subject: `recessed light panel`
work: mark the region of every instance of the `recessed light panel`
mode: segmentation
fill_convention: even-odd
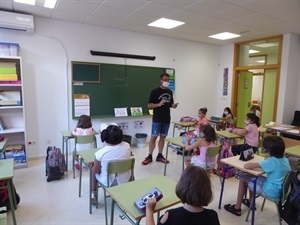
[[[249,50],[249,54],[259,53],[260,51],[255,50],[251,49]]]
[[[185,24],[184,22],[173,20],[164,18],[160,18],[162,19],[159,19],[147,25],[149,26],[161,28],[167,29],[171,29],[179,26]]]
[[[19,3],[33,5],[35,5],[35,0],[14,0],[14,2]]]
[[[219,39],[220,40],[224,40],[236,38],[241,36],[241,35],[233,33],[228,32],[225,32],[221,33],[209,36],[211,38]]]
[[[45,0],[45,2],[44,7],[49,8],[54,8],[56,4],[57,0]]]
[[[253,46],[265,48],[269,47],[273,47],[278,45],[278,43],[264,43],[260,44],[257,44]]]

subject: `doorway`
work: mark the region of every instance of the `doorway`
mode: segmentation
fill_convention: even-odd
[[[280,71],[282,36],[277,36],[260,40],[250,41],[252,42],[236,43],[235,48],[233,84],[232,109],[237,118],[236,127],[245,127],[244,120],[247,113],[252,112],[256,114],[260,119],[260,124],[265,124],[271,121],[276,121],[277,106]]]

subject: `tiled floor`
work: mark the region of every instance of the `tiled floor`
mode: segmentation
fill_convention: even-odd
[[[16,212],[17,221],[18,225],[101,225],[105,224],[103,203],[102,199],[102,190],[99,190],[100,196],[100,208],[93,208],[93,213],[89,215],[88,202],[88,170],[84,168],[83,179],[82,197],[78,198],[78,176],[73,180],[71,170],[67,173],[64,178],[58,181],[46,182],[45,171],[45,160],[43,159],[29,161],[29,168],[23,169],[15,170],[14,177],[14,183],[21,198],[21,201]],[[212,202],[208,207],[217,211],[222,225],[230,225],[235,224],[240,225],[247,224],[251,225],[250,221],[245,223],[245,213],[246,209],[243,205],[244,214],[240,217],[235,216],[225,211],[223,207],[224,203],[235,203],[238,181],[234,178],[227,179],[225,189],[222,206],[219,211],[218,206],[220,187],[220,182],[218,177],[212,174],[211,178],[214,194],[214,198]],[[142,166],[141,162],[148,152],[147,148],[140,149],[132,148],[136,158],[135,175],[136,179],[143,178],[153,174],[163,174],[164,164],[155,161],[147,166]],[[259,210],[263,199],[257,199],[257,209],[255,224],[260,225],[278,224],[275,205],[267,201],[263,213]],[[167,176],[176,181],[179,179],[181,172],[181,156],[171,151],[169,155],[170,163],[167,168]],[[126,220],[121,220],[117,210],[115,210],[115,225],[131,224]],[[8,213],[8,224],[12,225],[11,215]],[[141,220],[141,224],[145,224],[145,220]],[[156,157],[157,150],[156,149],[154,157]],[[287,224],[283,222],[283,225]]]

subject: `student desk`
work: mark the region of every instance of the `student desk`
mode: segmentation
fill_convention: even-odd
[[[162,210],[172,206],[181,202],[179,198],[175,195],[176,182],[165,176],[161,175],[156,175],[122,184],[106,189],[112,198],[111,221],[111,225],[113,225],[114,215],[114,206],[122,213],[122,217],[127,219],[131,224],[140,224],[141,219],[145,217],[145,213],[139,211],[133,204],[135,200],[142,196],[155,187],[159,189],[163,194],[163,198],[159,201],[158,201],[154,211],[159,213]]]
[[[279,137],[280,133],[289,131],[290,130],[295,129],[296,127],[291,125],[283,124],[276,124],[271,126],[269,125],[262,126],[265,128],[276,132]]]
[[[166,157],[166,161],[168,157],[168,153],[169,147],[177,151],[177,152],[181,152],[182,154],[182,172],[184,169],[184,159],[185,155],[184,154],[184,150],[185,144],[182,143],[182,137],[175,137],[171,138],[166,138],[165,141],[167,142]],[[175,145],[181,147],[179,148],[183,148],[183,150],[178,149],[176,148],[172,148],[172,145]],[[164,171],[164,175],[166,175],[167,164],[169,163],[165,163]]]
[[[225,121],[223,120],[217,120],[207,119],[208,123],[213,127],[216,128],[218,124],[221,124]]]
[[[238,135],[234,133],[230,132],[226,130],[224,131],[216,131],[216,134],[221,137],[223,137],[223,138],[228,140],[229,146],[232,146],[234,144],[234,140],[239,138],[243,138],[243,136]]]
[[[12,159],[3,159],[5,160],[0,160],[0,181],[5,180],[7,181],[5,186],[0,187],[0,189],[7,189],[8,191],[10,205],[13,222],[14,225],[17,225],[15,214],[16,202],[15,194],[13,186],[13,178],[14,164],[14,160]]]
[[[194,127],[194,122],[171,122],[174,124],[173,127],[173,138],[175,133],[175,128],[182,129],[184,130],[184,132],[190,131],[190,127]]]
[[[1,154],[3,154],[3,158],[6,159],[5,150],[5,148],[4,148],[7,141],[7,139],[4,139],[4,140],[0,142],[0,160],[1,158]]]
[[[89,163],[93,163],[95,158],[95,153],[101,148],[93,148],[95,149],[90,149],[77,152],[80,157],[80,167],[79,186],[79,197],[81,197],[81,188],[82,178],[82,174],[83,160],[87,165],[89,169],[89,211],[91,215],[92,213],[92,192],[92,167],[89,167]]]
[[[300,145],[295,145],[297,146],[290,147],[285,149],[285,153],[286,155],[295,157],[300,158]]]
[[[64,150],[66,146],[66,155],[65,153],[66,161],[66,169],[68,172],[68,157],[69,141],[70,139],[74,139],[76,137],[72,134],[72,130],[63,130],[62,132],[61,130],[62,138],[62,151],[64,155]],[[96,140],[97,142],[96,136],[95,139],[95,145],[97,146]],[[95,132],[95,135],[100,134],[97,132]]]
[[[262,169],[252,169],[254,170],[245,169],[244,166],[247,163],[252,162],[250,163],[257,162],[264,160],[265,158],[261,156],[256,155],[255,154],[253,159],[248,161],[243,161],[239,160],[240,155],[239,157],[239,155],[237,156],[226,158],[221,159],[220,162],[225,164],[225,169],[223,175],[222,183],[221,188],[218,208],[220,209],[221,207],[223,194],[225,181],[226,180],[225,178],[228,166],[234,167],[234,168],[238,170],[249,174],[254,176],[254,183],[253,198],[252,200],[254,205],[255,205],[256,187],[257,178],[261,175],[265,173],[264,172]],[[255,209],[253,206],[252,211],[252,216],[251,225],[254,225],[255,213]]]

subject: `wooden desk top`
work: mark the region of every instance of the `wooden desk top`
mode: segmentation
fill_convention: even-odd
[[[3,150],[5,145],[7,141],[7,139],[4,139],[4,140],[0,142],[0,151],[2,151]]]
[[[14,160],[12,159],[2,159],[4,160],[0,160],[0,180],[3,180],[12,179],[14,175]]]
[[[60,134],[62,134],[64,138],[75,138],[75,137],[72,133],[73,130],[64,130],[60,132],[62,133]],[[96,130],[95,132],[95,135],[99,134]]]
[[[156,175],[148,177],[141,179],[111,187],[106,190],[117,203],[122,208],[135,220],[139,220],[145,217],[145,213],[140,212],[134,205],[134,201],[145,194],[153,188],[155,187],[159,189],[163,193],[163,197],[157,204],[155,208],[155,212],[159,211],[172,206],[181,202],[179,198],[175,195],[176,182],[167,177],[163,175]]]
[[[207,119],[208,122],[215,123],[220,123],[226,121],[221,119],[217,120]]]
[[[182,143],[182,137],[174,137],[172,138],[166,138],[165,141],[166,141],[173,144],[177,145],[181,147],[185,147],[185,144]]]
[[[300,158],[300,145],[295,145],[297,146],[290,147],[285,149],[285,154],[292,156],[294,156]]]
[[[227,139],[231,139],[242,138],[244,137],[233,133],[226,130],[222,131],[216,131],[216,134],[219,136],[225,137]]]
[[[86,163],[90,163],[94,162],[95,157],[95,153],[100,149],[102,148],[94,148],[92,149],[85,150],[81,151],[78,151],[77,153]]]
[[[179,125],[183,127],[189,127],[194,126],[194,122],[171,122],[175,124],[173,125]]]
[[[246,161],[239,160],[239,156],[240,158],[239,154],[238,156],[230,157],[221,159],[220,162],[221,162],[233,167],[242,171],[253,175],[256,176],[262,175],[264,172],[263,170],[258,168],[253,170],[245,169],[244,166],[246,163],[253,162],[258,162],[264,160],[265,158],[261,156],[255,155],[254,154],[254,158],[252,160]]]
[[[282,124],[275,124],[271,126],[269,125],[265,125],[262,127],[269,129],[271,129],[277,131],[285,131],[293,129],[297,128],[296,127],[292,125]]]

